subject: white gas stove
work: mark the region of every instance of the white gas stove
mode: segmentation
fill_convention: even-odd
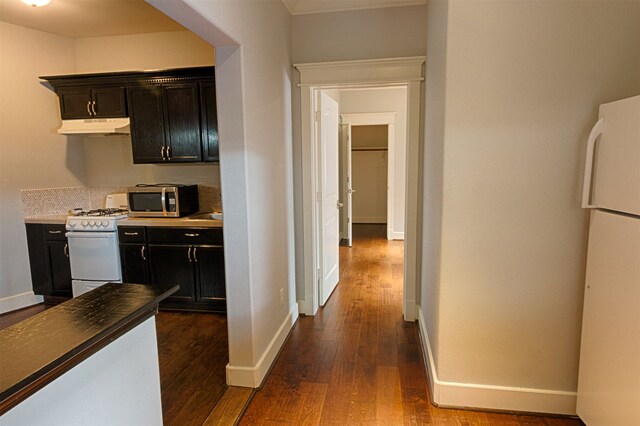
[[[123,208],[109,206],[109,196],[105,208],[85,211],[80,209],[72,211],[66,220],[66,224],[69,253],[71,268],[73,297],[76,297],[108,282],[122,282],[119,251],[118,244],[117,221],[128,216],[128,210]]]
[[[117,208],[105,208],[86,211],[83,210],[73,211],[71,216],[67,217],[66,224],[66,229],[69,231],[106,232],[115,232],[117,228],[116,221],[128,216],[128,210]]]

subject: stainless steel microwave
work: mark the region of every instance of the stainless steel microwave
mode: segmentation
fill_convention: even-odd
[[[130,187],[127,192],[127,196],[129,209],[129,216],[134,217],[180,217],[195,213],[199,210],[198,185],[156,184],[158,185],[139,185],[135,187]]]

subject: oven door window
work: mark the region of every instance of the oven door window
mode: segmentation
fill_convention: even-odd
[[[141,192],[139,193],[131,193],[129,199],[129,207],[131,211],[138,212],[163,212],[162,203],[162,199],[161,192]]]

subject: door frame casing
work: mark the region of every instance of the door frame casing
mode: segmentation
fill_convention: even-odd
[[[349,113],[339,114],[344,123],[352,126],[369,125],[387,125],[387,147],[388,151],[387,166],[387,228],[386,232],[387,240],[392,240],[394,233],[395,203],[395,158],[396,154],[395,135],[395,126],[396,112],[382,112],[380,113]]]
[[[403,306],[403,316],[406,321],[416,321],[417,287],[419,283],[418,270],[418,221],[419,153],[421,83],[424,79],[422,74],[425,57],[400,58],[294,64],[295,68],[300,72],[301,106],[302,166],[302,187],[309,190],[302,190],[303,239],[302,244],[303,261],[304,295],[298,295],[299,312],[306,315],[315,315],[318,309],[318,264],[317,260],[318,244],[316,233],[318,217],[316,209],[317,189],[317,144],[315,130],[315,92],[321,90],[359,87],[364,88],[377,88],[393,86],[407,87],[407,127],[405,220]]]

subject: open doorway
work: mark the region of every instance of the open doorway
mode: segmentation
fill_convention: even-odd
[[[417,287],[419,274],[418,218],[419,214],[418,189],[419,181],[421,89],[424,57],[300,64],[294,65],[300,72],[300,99],[302,146],[302,180],[300,184],[304,189],[301,195],[302,236],[300,244],[303,257],[300,276],[304,286],[298,287],[299,312],[308,315],[315,315],[319,306],[319,288],[322,276],[319,234],[320,215],[317,201],[323,196],[318,185],[319,173],[318,161],[319,149],[316,137],[316,124],[319,116],[316,109],[318,92],[325,90],[339,90],[343,93],[350,91],[377,89],[382,90],[403,87],[406,91],[406,121],[402,127],[406,133],[406,148],[397,158],[406,164],[405,179],[400,180],[406,187],[401,191],[404,214],[400,216],[404,221],[403,237],[404,243],[403,318],[408,321],[416,320]],[[389,164],[394,164],[389,151]]]
[[[388,131],[388,125],[357,125],[341,124],[340,141],[340,190],[342,198],[342,205],[340,211],[340,245],[352,247],[353,241],[353,226],[360,224],[372,224],[383,225],[385,229],[385,236],[388,220],[388,152],[389,148]]]

